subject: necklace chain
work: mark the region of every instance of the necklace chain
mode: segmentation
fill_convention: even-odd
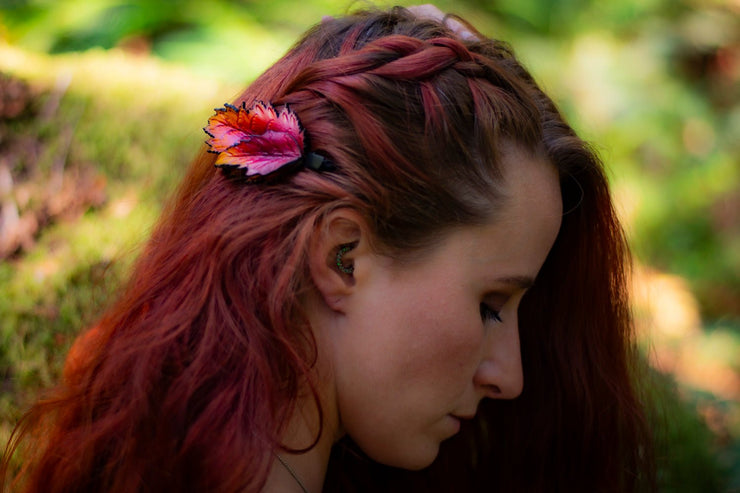
[[[294,479],[300,487],[303,493],[309,493],[309,491],[295,472],[284,460],[280,455],[276,454],[275,455],[279,461],[290,474]]]

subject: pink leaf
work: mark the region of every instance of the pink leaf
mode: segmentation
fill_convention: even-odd
[[[255,178],[269,175],[302,159],[304,150],[304,134],[296,114],[286,106],[278,113],[270,103],[257,102],[247,110],[243,102],[241,108],[226,104],[224,108],[216,109],[216,114],[209,118],[205,131],[211,138],[205,142],[211,147],[210,152],[218,153],[215,165],[219,167],[231,167],[245,170],[245,176]]]

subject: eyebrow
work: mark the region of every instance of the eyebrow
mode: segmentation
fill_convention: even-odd
[[[496,282],[511,285],[521,289],[527,289],[531,288],[534,284],[534,278],[527,276],[520,276],[517,275],[513,276],[508,276],[494,279]]]

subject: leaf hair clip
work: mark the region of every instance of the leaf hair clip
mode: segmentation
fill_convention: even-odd
[[[204,130],[210,137],[206,142],[210,148],[209,152],[218,154],[214,165],[228,172],[243,171],[242,177],[252,184],[282,176],[284,172],[296,169],[301,165],[317,171],[334,169],[323,156],[310,152],[306,152],[306,136],[296,113],[286,106],[279,111],[270,103],[258,101],[247,109],[244,101],[240,107],[227,104],[222,108],[215,109],[215,114],[209,118],[208,123]]]

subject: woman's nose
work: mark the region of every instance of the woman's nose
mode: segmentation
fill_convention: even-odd
[[[513,399],[519,396],[523,389],[523,375],[518,324],[515,320],[510,325],[503,324],[492,331],[487,339],[483,358],[474,376],[474,383],[480,394],[484,397],[499,399]]]

